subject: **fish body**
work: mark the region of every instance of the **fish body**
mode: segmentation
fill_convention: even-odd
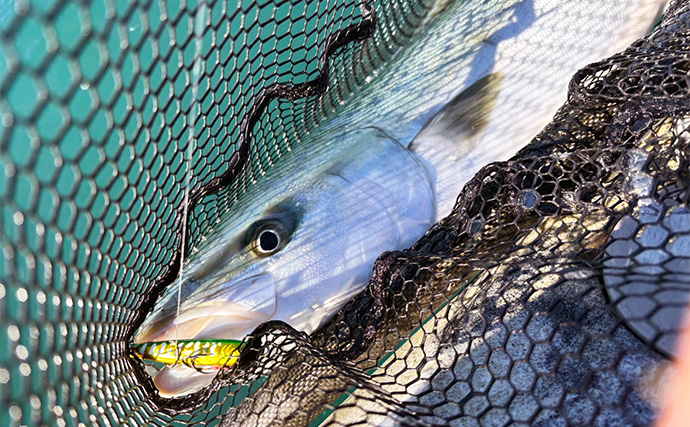
[[[664,0],[624,0],[570,1],[542,0],[465,2],[437,1],[423,28],[344,106],[340,114],[322,125],[269,168],[262,180],[249,187],[225,213],[211,234],[186,258],[181,278],[167,288],[135,336],[135,343],[181,339],[241,339],[266,320],[282,320],[309,334],[317,329],[368,283],[374,262],[382,251],[406,248],[419,239],[432,224],[449,213],[461,186],[488,162],[508,159],[546,124],[565,99],[567,83],[578,68],[620,50],[649,30]],[[182,366],[163,369],[153,380],[164,396],[184,395],[208,383],[213,377]]]

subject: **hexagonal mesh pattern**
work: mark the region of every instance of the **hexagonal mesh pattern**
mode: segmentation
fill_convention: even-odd
[[[201,188],[227,172],[242,141],[241,122],[261,92],[275,84],[299,85],[320,76],[325,44],[342,30],[351,29],[334,49],[349,50],[331,71],[342,76],[351,73],[349,92],[373,70],[374,62],[358,61],[358,67],[348,66],[361,55],[375,56],[382,62],[409,36],[397,29],[401,24],[411,29],[423,14],[423,6],[405,7],[405,13],[390,18],[397,3],[377,7],[377,15],[391,24],[371,38],[367,49],[352,49],[363,36],[356,29],[364,10],[353,2],[341,1],[301,4],[248,1],[234,6],[223,1],[68,2],[19,2],[4,6],[1,15],[0,115],[4,119],[0,132],[0,267],[2,327],[2,378],[12,377],[11,386],[2,389],[0,422],[95,423],[143,422],[154,418],[156,407],[132,370],[127,348],[135,323],[141,320],[146,302],[155,296],[155,278],[167,272],[180,247],[180,221],[176,213],[183,202],[184,187]],[[313,101],[296,103],[274,101],[267,106],[280,114],[255,115],[264,145],[252,148],[252,164],[241,178],[246,183],[287,146],[288,136],[311,122],[294,118],[318,111]],[[190,240],[203,235],[223,205],[216,194],[198,205]],[[320,99],[320,110],[337,103],[348,93],[341,91]],[[203,199],[204,191],[192,194]]]
[[[183,236],[189,248],[201,242],[229,205],[289,148],[341,108],[406,43],[433,8],[425,2],[242,2],[233,7],[222,1],[177,1],[16,2],[0,13],[0,315],[0,424],[306,425],[549,424],[650,424],[658,407],[656,394],[690,291],[690,78],[690,4],[675,2],[658,28],[622,53],[580,70],[571,82],[568,102],[538,136],[511,160],[486,166],[465,186],[452,212],[409,250],[384,254],[377,262],[370,286],[345,306],[328,325],[308,337],[280,321],[263,324],[250,337],[235,370],[220,373],[211,387],[181,399],[163,400],[128,348],[133,332],[160,291],[177,272]],[[191,188],[189,223],[182,219],[186,188]]]

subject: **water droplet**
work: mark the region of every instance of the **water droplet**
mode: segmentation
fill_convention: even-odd
[[[12,419],[16,420],[14,421],[18,421],[21,419],[22,413],[21,409],[19,406],[13,405],[9,407],[9,413]]]
[[[28,363],[21,363],[19,367],[19,370],[22,375],[28,377],[31,373],[31,369]]]
[[[15,325],[9,325],[7,328],[7,333],[10,340],[15,342],[19,340],[20,336],[19,328]]]
[[[13,125],[14,119],[13,115],[9,113],[7,113],[3,115],[2,120],[2,125],[5,127],[10,127]]]
[[[537,202],[539,197],[537,193],[533,190],[529,189],[530,190],[525,190],[523,194],[523,205],[528,208],[531,208],[535,206]]]
[[[24,217],[22,213],[18,212],[16,212],[13,217],[13,219],[14,223],[18,226],[20,226],[22,225],[24,221]]]
[[[18,345],[15,350],[15,353],[18,358],[22,360],[26,360],[29,354],[29,353],[26,347],[22,345]]]
[[[26,301],[28,298],[28,294],[25,288],[19,288],[18,290],[17,288],[16,295],[17,299],[21,302],[26,302]]]

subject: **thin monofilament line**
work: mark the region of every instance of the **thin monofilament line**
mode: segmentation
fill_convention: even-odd
[[[192,149],[194,142],[194,130],[196,125],[197,113],[197,108],[192,108],[190,112],[189,131],[189,137],[185,154],[185,174],[182,229],[181,253],[180,258],[180,267],[178,281],[176,315],[176,320],[180,318],[182,288],[186,247],[187,224],[192,170],[191,166],[192,154]],[[206,14],[206,4],[200,3],[196,10],[195,21],[195,54],[194,63],[192,69],[192,86],[193,98],[198,106],[197,98],[200,76],[201,78],[201,55],[200,57],[204,17]],[[174,342],[178,352],[177,360],[180,356],[177,344],[179,336],[179,322],[175,321],[175,325]]]

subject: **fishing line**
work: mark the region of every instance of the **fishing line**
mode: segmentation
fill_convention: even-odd
[[[174,339],[176,350],[176,361],[174,367],[180,359],[180,348],[177,346],[179,334],[179,322],[176,321],[180,318],[181,304],[181,299],[186,247],[187,226],[189,205],[190,200],[192,147],[194,143],[194,130],[196,126],[197,114],[197,108],[192,108],[190,112],[189,129],[189,136],[185,153],[185,176],[184,191],[182,231],[180,265],[178,280],[176,316]],[[192,70],[192,96],[197,107],[199,106],[197,97],[198,93],[199,83],[201,76],[201,48],[204,17],[207,11],[207,7],[204,3],[200,3],[197,7],[194,20],[195,24],[194,35],[195,33],[195,55]]]

